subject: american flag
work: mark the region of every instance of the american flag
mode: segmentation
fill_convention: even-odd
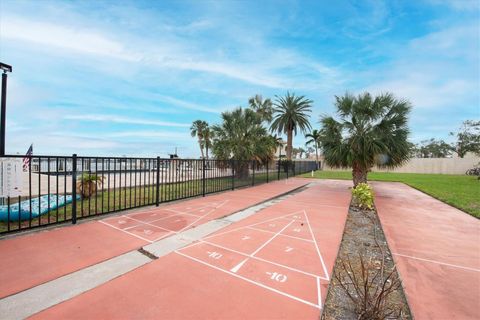
[[[29,166],[31,159],[31,158],[33,151],[33,144],[31,144],[23,160],[23,171],[28,171]]]

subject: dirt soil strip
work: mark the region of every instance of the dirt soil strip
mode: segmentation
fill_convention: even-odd
[[[377,194],[376,201],[377,210],[388,242],[404,285],[406,294],[414,317],[418,319],[480,319],[480,220],[401,183],[384,183],[374,182],[374,188]]]
[[[349,298],[344,286],[351,281],[346,272],[360,280],[362,272],[360,266],[362,258],[364,263],[372,266],[367,269],[372,280],[377,273],[377,280],[369,283],[380,289],[384,283],[382,276],[386,278],[393,271],[393,278],[398,278],[398,274],[394,269],[395,265],[375,210],[363,210],[352,206],[349,211],[341,245],[336,262],[323,313],[321,320],[335,320],[339,319],[350,320],[359,320],[358,312],[364,312]],[[392,310],[395,316],[390,319],[411,319],[410,311],[400,281],[392,294],[386,296],[385,310]],[[350,294],[355,297],[359,296],[352,286],[347,285]],[[353,266],[346,271],[343,266]],[[363,282],[358,287],[364,289]],[[362,319],[367,319],[366,315]]]
[[[122,230],[126,224],[116,226],[111,223],[111,218],[107,218],[102,221],[90,221],[76,225],[68,225],[61,227],[18,236],[0,240],[1,269],[0,274],[0,298],[20,292],[120,255],[127,252],[138,249],[147,244],[185,229],[194,227],[216,218],[230,214],[290,191],[308,183],[305,179],[293,179],[280,181],[253,187],[236,190],[161,206],[132,211],[132,214],[125,213],[120,216],[128,216],[131,228],[127,230]],[[152,222],[155,226],[149,222],[154,213],[154,219],[167,218],[174,214],[174,220],[166,222],[161,220]],[[212,203],[219,203],[215,206],[201,212]],[[172,210],[183,212],[176,215]],[[118,215],[114,220],[127,220],[126,218],[118,219]]]
[[[167,255],[79,296],[36,314],[33,318],[91,318],[238,319],[318,319],[325,296],[331,272],[342,236],[350,198],[348,188],[318,184],[275,204],[173,253]]]

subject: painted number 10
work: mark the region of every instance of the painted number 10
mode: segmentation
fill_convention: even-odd
[[[267,272],[266,274],[270,275],[270,279],[279,282],[283,282],[287,281],[287,277],[286,275],[275,272],[271,273],[272,272]]]

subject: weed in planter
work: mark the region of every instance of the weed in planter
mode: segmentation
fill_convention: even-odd
[[[341,261],[338,268],[334,271],[334,276],[340,286],[355,306],[355,311],[359,320],[371,320],[400,319],[402,316],[402,309],[401,305],[390,304],[387,302],[390,295],[401,288],[401,283],[395,269],[385,272],[385,265],[379,261],[366,261],[361,254],[356,264],[347,256],[346,261]]]

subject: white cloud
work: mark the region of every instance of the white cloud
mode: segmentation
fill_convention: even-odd
[[[28,20],[20,18],[2,15],[1,32],[1,37],[18,40],[36,43],[38,45],[47,45],[74,51],[80,53],[98,55],[120,59],[133,62],[139,60],[141,56],[132,52],[127,51],[122,44],[107,37],[97,32],[84,29],[75,29],[50,23]]]
[[[136,69],[140,65],[166,70],[171,69],[205,72],[243,81],[252,84],[272,88],[284,88],[301,87],[308,82],[304,77],[300,83],[297,78],[284,76],[281,71],[284,67],[306,69],[310,67],[315,71],[313,76],[320,78],[328,77],[330,80],[336,74],[333,68],[284,49],[274,48],[259,43],[253,48],[241,48],[240,55],[233,60],[213,52],[208,52],[184,39],[172,36],[155,38],[154,42],[148,42],[143,39],[122,32],[122,38],[114,39],[106,35],[107,33],[91,27],[71,27],[67,25],[17,17],[17,16],[2,15],[0,36],[8,39],[44,46],[50,46],[63,51],[63,54],[86,55],[92,57],[109,58],[134,63]],[[118,67],[108,67],[113,62],[108,60],[108,64],[99,64],[97,68],[118,73]],[[121,69],[128,69],[128,65],[122,65]]]
[[[462,11],[466,11],[475,10],[478,12],[480,9],[480,5],[478,1],[479,0],[429,0],[427,1],[435,5],[440,5],[447,6],[453,9]]]
[[[194,103],[183,100],[168,96],[164,95],[156,94],[153,95],[154,98],[164,102],[170,104],[181,107],[187,109],[195,110],[204,112],[213,113],[219,113],[225,109],[223,108],[214,108],[202,106]]]
[[[63,116],[64,119],[69,120],[91,121],[98,122],[106,122],[117,123],[130,124],[149,125],[167,127],[190,127],[190,124],[184,123],[172,122],[162,121],[143,119],[130,118],[111,115],[97,114],[86,114],[84,115],[67,115]]]
[[[191,138],[188,132],[178,132],[149,130],[147,131],[123,131],[110,133],[105,136],[112,138],[142,138],[155,139],[162,138],[166,139],[185,140],[190,140]]]
[[[470,23],[443,29],[429,34],[423,37],[412,40],[392,63],[383,71],[381,76],[372,75],[376,80],[365,89],[374,92],[392,91],[399,96],[410,100],[416,108],[433,109],[440,109],[454,106],[461,107],[470,107],[476,104],[478,107],[480,97],[478,89],[480,80],[478,54],[479,46],[478,29]]]

